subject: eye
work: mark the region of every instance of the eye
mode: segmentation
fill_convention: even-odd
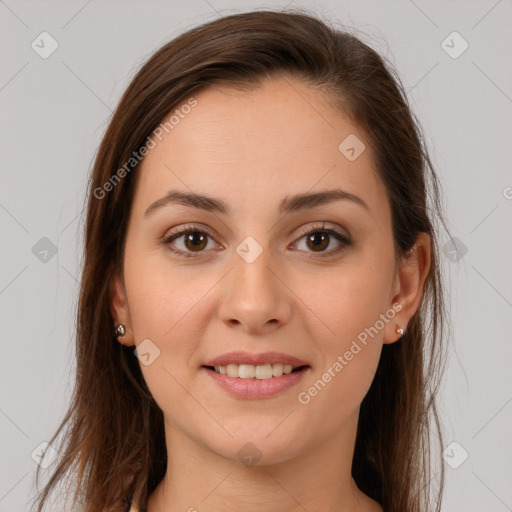
[[[186,226],[179,230],[177,230],[164,237],[163,242],[173,252],[184,257],[196,257],[208,247],[208,239],[213,240],[213,236],[207,231],[197,226]],[[176,248],[172,243],[182,238],[183,239],[178,245],[182,247]],[[219,244],[213,243],[214,247]]]
[[[300,240],[305,239],[306,252],[319,253],[312,256],[313,257],[327,257],[336,254],[352,243],[348,236],[338,230],[331,228],[325,228],[324,223],[323,225],[310,228],[299,233]],[[338,245],[333,249],[327,251],[326,248],[330,246],[332,241],[337,241]],[[297,246],[301,244],[296,243]]]
[[[207,249],[222,247],[214,241],[213,235],[199,226],[187,225],[182,228],[174,231],[164,237],[163,242],[171,252],[183,257],[197,257]],[[305,251],[316,253],[310,257],[327,257],[336,254],[348,246],[352,245],[350,238],[342,232],[332,228],[326,228],[324,224],[301,231],[299,234],[299,242],[295,242],[294,246],[299,246],[302,239],[305,239]],[[336,248],[328,250],[324,250],[330,246],[333,241],[339,242]],[[209,238],[212,242],[209,248]],[[181,239],[180,243],[175,242]]]

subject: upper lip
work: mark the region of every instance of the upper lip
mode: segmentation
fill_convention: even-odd
[[[296,367],[309,365],[307,362],[296,357],[277,352],[267,352],[258,354],[254,354],[244,351],[232,351],[205,362],[203,366],[225,366],[229,364],[244,364],[257,366],[267,364],[278,364],[291,365]]]

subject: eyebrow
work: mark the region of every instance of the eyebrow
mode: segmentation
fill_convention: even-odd
[[[281,202],[279,208],[279,213],[291,213],[301,211],[330,203],[337,200],[348,200],[359,205],[369,212],[369,207],[360,197],[340,189],[334,189],[311,193],[304,193],[285,197]],[[211,212],[215,212],[223,214],[231,214],[231,208],[227,203],[220,199],[205,195],[174,190],[170,190],[166,195],[148,206],[145,212],[145,216],[152,214],[157,210],[165,206],[172,204],[179,204]]]

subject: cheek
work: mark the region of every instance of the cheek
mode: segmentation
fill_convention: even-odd
[[[352,340],[356,339],[358,335],[375,324],[381,314],[385,312],[389,295],[391,270],[387,264],[377,265],[361,261],[357,264],[348,263],[339,266],[331,272],[324,272],[298,281],[295,289],[300,290],[299,295],[307,306],[301,313],[310,318],[310,322],[318,326],[317,336],[311,331],[313,340],[321,333],[323,347],[331,354],[339,349],[348,349]]]
[[[153,251],[136,249],[133,243],[131,253],[127,251],[127,256],[125,262],[125,281],[129,302],[131,319],[137,341],[144,337],[154,338],[156,342],[166,346],[175,338],[173,334],[187,318],[190,312],[196,307],[200,300],[214,284],[214,278],[203,272],[199,280],[193,265],[178,265],[172,262],[163,248],[157,248]]]
[[[132,326],[136,345],[148,338],[158,347],[159,355],[154,364],[147,366],[141,365],[141,369],[148,384],[157,401],[162,389],[165,396],[177,396],[183,391],[177,382],[187,385],[198,369],[199,363],[196,355],[214,310],[211,301],[211,293],[219,283],[223,274],[217,272],[203,271],[199,274],[194,265],[178,265],[172,262],[160,251],[153,253],[127,253],[125,272],[125,281],[129,302]]]
[[[149,338],[158,348],[160,355],[149,365],[140,364],[141,370],[150,392],[161,409],[167,412],[185,409],[194,405],[188,393],[184,392],[184,388],[188,390],[197,365],[194,357],[204,332],[204,326],[210,312],[205,310],[205,303],[201,300],[215,284],[214,276],[203,274],[201,279],[195,278],[192,268],[173,266],[162,256],[137,259],[135,254],[132,261],[137,261],[130,272],[128,264],[125,274],[125,281],[130,303],[130,314],[136,345]]]
[[[382,331],[371,331],[381,312],[380,303],[371,292],[372,288],[363,289],[352,281],[341,282],[343,291],[331,284],[325,286],[324,291],[311,299],[315,312],[319,312],[322,321],[320,325],[315,317],[309,312],[309,324],[316,324],[316,334],[311,334],[318,356],[319,364],[310,378],[305,381],[300,390],[299,402],[311,410],[322,411],[328,410],[334,425],[338,425],[359,407],[371,385],[379,362],[382,348]],[[358,300],[353,299],[355,293],[359,293]]]
[[[379,362],[381,352],[384,322],[381,315],[386,313],[389,284],[390,269],[385,262],[375,266],[361,260],[361,264],[341,266],[333,272],[303,281],[300,297],[305,297],[304,303],[309,307],[304,307],[301,312],[306,320],[310,337],[315,343],[317,352],[321,355],[321,360],[318,368],[310,382],[305,383],[303,389],[313,385],[312,394],[323,395],[319,402],[325,401],[324,405],[328,407],[329,402],[343,404],[346,409],[351,410],[359,405],[369,389]],[[393,319],[385,317],[388,322]]]

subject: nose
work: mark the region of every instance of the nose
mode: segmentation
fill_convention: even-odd
[[[292,310],[292,304],[291,299],[293,295],[290,290],[285,284],[283,277],[272,263],[271,250],[265,249],[255,260],[245,259],[237,254],[233,254],[233,268],[224,284],[219,313],[222,321],[232,328],[237,328],[252,334],[266,334],[281,327],[289,321]]]

